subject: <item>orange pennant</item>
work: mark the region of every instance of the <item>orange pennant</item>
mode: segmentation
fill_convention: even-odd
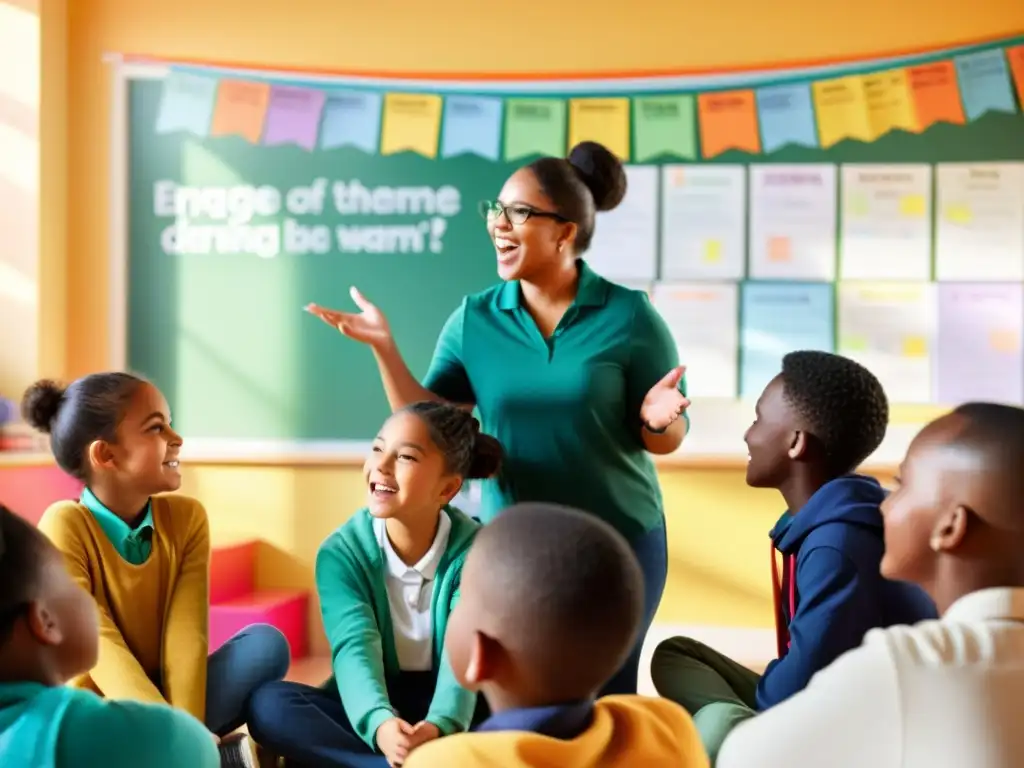
[[[271,89],[269,84],[232,80],[223,80],[219,83],[212,121],[211,136],[239,135],[255,144],[259,142],[262,133],[265,117],[269,103]]]
[[[1018,97],[1018,102],[1024,112],[1024,45],[1019,45],[1006,50],[1006,54],[1015,83]]]
[[[917,115],[918,129],[924,131],[936,122],[946,122],[956,124],[964,124],[965,120],[963,108],[960,97],[955,67],[953,61],[943,61],[906,68],[907,78]]]
[[[698,95],[698,108],[702,157],[711,158],[731,149],[735,149],[755,154],[761,151],[760,139],[757,118],[755,93],[752,89],[726,92],[708,93]]]

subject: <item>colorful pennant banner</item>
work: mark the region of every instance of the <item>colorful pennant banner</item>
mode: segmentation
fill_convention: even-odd
[[[536,155],[564,155],[573,144],[586,140],[600,141],[624,160],[644,163],[656,158],[711,159],[733,150],[754,154],[771,153],[788,146],[828,149],[843,141],[872,142],[895,130],[918,135],[938,123],[963,124],[991,113],[1018,113],[1024,100],[1024,43],[1005,47],[990,47],[944,58],[932,56],[917,63],[842,76],[693,93],[575,97],[405,93],[386,93],[370,90],[276,84],[175,69],[165,78],[156,127],[157,134],[186,133],[198,136],[239,136],[256,145],[294,145],[308,151],[351,147],[385,156],[410,151],[429,158],[474,155],[493,161],[513,161]]]

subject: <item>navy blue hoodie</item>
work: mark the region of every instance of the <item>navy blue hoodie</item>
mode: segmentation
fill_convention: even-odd
[[[770,534],[775,549],[782,554],[786,565],[781,586],[781,617],[788,627],[789,650],[768,665],[755,693],[758,711],[778,704],[804,688],[815,674],[847,651],[860,645],[865,634],[871,629],[937,618],[937,608],[925,592],[915,585],[883,579],[879,570],[884,550],[883,523],[879,507],[887,493],[875,479],[855,474],[834,479],[820,488],[796,515],[784,514]],[[795,604],[795,613],[791,613],[790,596]]]

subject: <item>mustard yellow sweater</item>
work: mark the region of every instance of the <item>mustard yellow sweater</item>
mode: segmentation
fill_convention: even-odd
[[[143,565],[133,565],[123,560],[89,509],[76,502],[59,502],[49,507],[38,525],[62,553],[72,577],[95,597],[100,615],[99,661],[94,669],[71,683],[109,698],[168,704],[184,710],[203,722],[205,714],[206,676],[208,650],[209,532],[206,510],[193,498],[172,495],[152,498],[154,528],[151,554]]]
[[[491,731],[447,736],[427,743],[413,750],[405,762],[405,768],[566,768],[641,768],[670,765],[676,768],[708,768],[709,760],[694,724],[688,713],[677,705],[666,700],[636,696],[610,696],[597,701],[591,726],[576,738],[563,740],[534,733],[517,731]]]

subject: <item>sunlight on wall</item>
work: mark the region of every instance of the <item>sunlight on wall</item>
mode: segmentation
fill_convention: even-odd
[[[0,0],[0,234],[0,394],[16,397],[36,375],[38,358],[38,319],[37,315],[39,256],[39,179],[40,27],[37,2],[23,0],[16,5]]]

